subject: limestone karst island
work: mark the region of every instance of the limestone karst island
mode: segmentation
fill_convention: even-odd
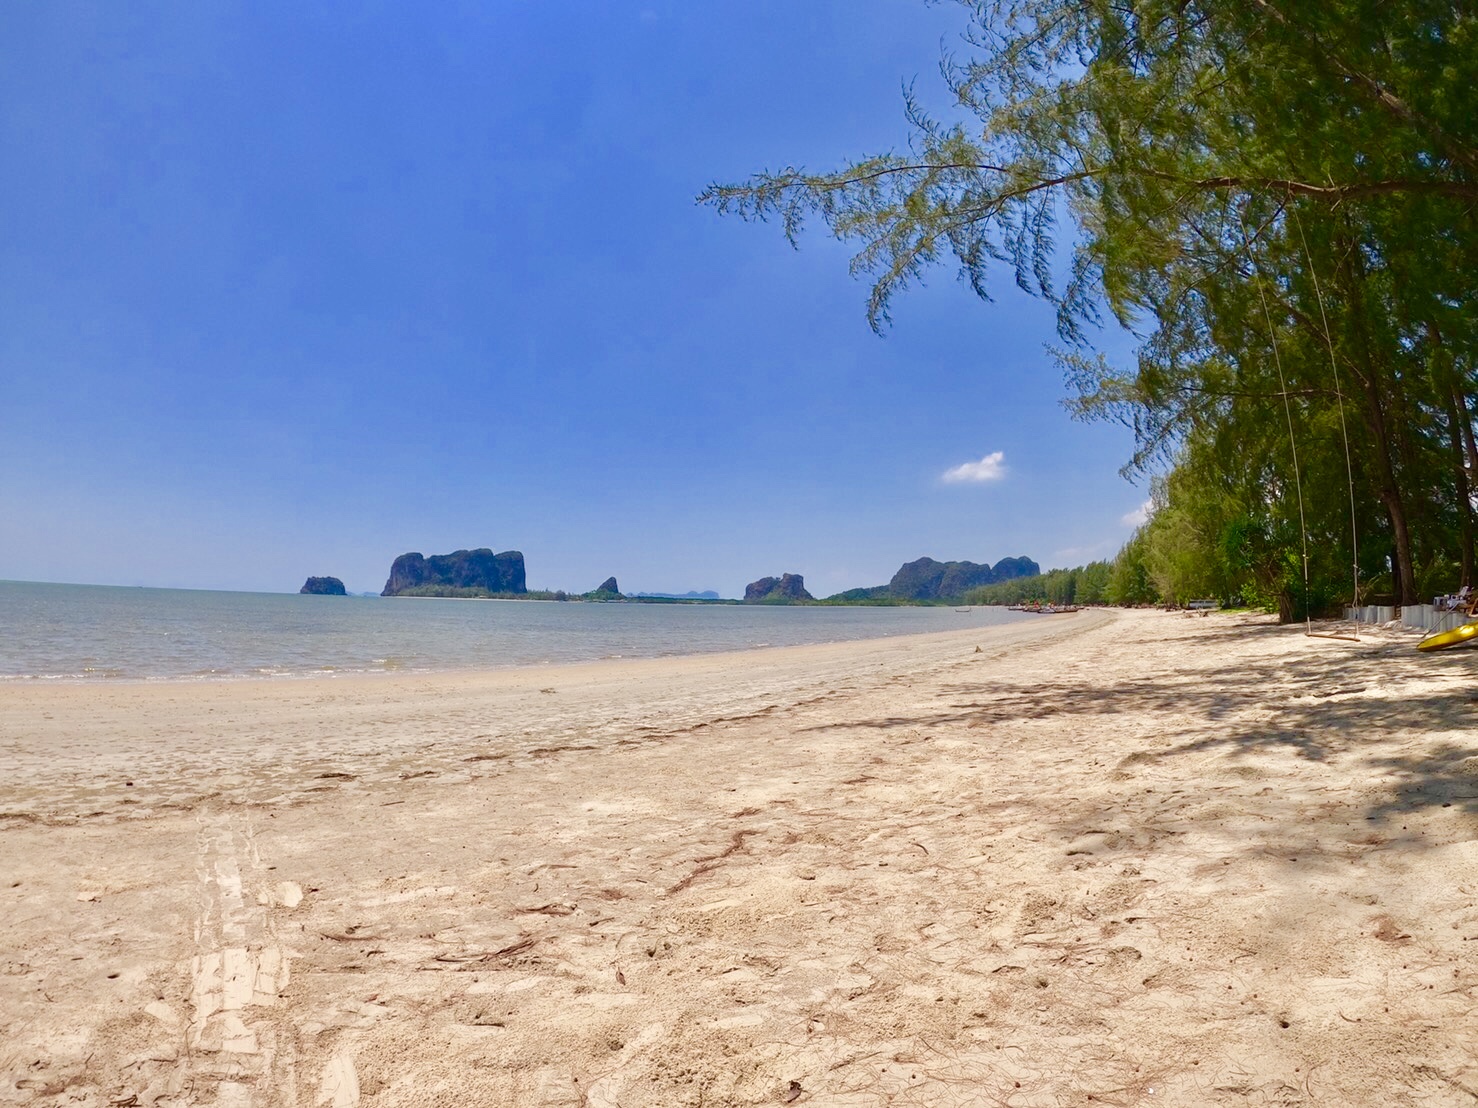
[[[480,548],[427,557],[417,552],[402,554],[394,560],[381,596],[429,596],[483,593],[498,595],[516,595],[527,593],[523,553],[516,551],[507,551],[495,554],[490,548]]]

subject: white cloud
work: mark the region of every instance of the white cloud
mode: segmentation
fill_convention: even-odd
[[[1146,523],[1152,513],[1152,501],[1147,499],[1137,508],[1121,517],[1121,523],[1126,526],[1139,527]]]
[[[996,481],[1002,479],[1006,471],[1004,464],[1004,452],[997,451],[987,455],[978,461],[966,463],[947,470],[942,476],[942,480],[948,483],[960,483],[964,482],[981,483]]]

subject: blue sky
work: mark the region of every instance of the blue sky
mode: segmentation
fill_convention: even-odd
[[[613,573],[626,591],[716,588],[730,596],[759,576],[798,571],[817,595],[886,581],[901,562],[920,556],[987,561],[1024,554],[1052,566],[1113,554],[1145,492],[1116,476],[1132,445],[1123,429],[1073,424],[1060,407],[1065,387],[1042,346],[1053,339],[1051,312],[999,279],[997,303],[979,302],[944,269],[899,300],[886,338],[865,325],[866,286],[847,274],[848,251],[817,230],[792,251],[777,229],[719,217],[693,200],[706,184],[793,162],[819,168],[905,143],[901,82],[937,96],[940,43],[959,29],[959,10],[912,1],[546,4],[54,3],[0,9],[7,60],[0,77],[0,578],[292,591],[310,574],[336,574],[354,591],[380,588],[395,554],[479,546],[525,551],[531,586],[588,590]]]

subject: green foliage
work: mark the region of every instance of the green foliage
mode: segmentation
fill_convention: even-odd
[[[1079,569],[1076,585],[1076,603],[1094,605],[1107,603],[1109,598],[1109,586],[1113,564],[1105,560],[1091,563]]]
[[[405,597],[424,598],[485,599],[493,596],[487,589],[444,585],[419,585],[400,590],[396,595]]]
[[[969,53],[943,67],[960,112],[943,122],[907,103],[913,135],[908,151],[861,158],[827,173],[791,168],[705,191],[702,200],[748,219],[778,219],[793,239],[811,215],[856,248],[854,271],[873,277],[868,321],[882,328],[894,295],[936,264],[952,261],[981,297],[1003,267],[1018,285],[1056,304],[1074,415],[1123,422],[1137,437],[1128,470],[1167,476],[1155,520],[1116,557],[1105,592],[1123,602],[1246,593],[1289,617],[1354,595],[1357,577],[1405,602],[1475,574],[1473,500],[1478,454],[1473,425],[1478,396],[1478,123],[1471,92],[1478,79],[1478,10],[1435,0],[1254,0],[970,0]],[[1090,336],[1106,314],[1143,336],[1134,365],[1117,367],[1092,351]],[[1071,277],[1053,282],[1061,217],[1073,219]]]
[[[1038,602],[1060,605],[1106,603],[1111,566],[1106,562],[1095,562],[1072,569],[1054,569],[1042,574],[1029,575],[980,587],[967,594],[964,600],[973,605],[1009,605]]]
[[[521,592],[494,592],[483,588],[442,585],[421,585],[400,590],[394,596],[420,598],[527,600],[565,600],[569,597],[562,592],[537,590],[529,590]]]
[[[850,589],[826,598],[824,602],[846,605],[888,605],[901,603],[892,596],[887,585],[881,586]]]
[[[1125,606],[1135,606],[1159,602],[1160,598],[1153,588],[1146,564],[1146,538],[1145,529],[1141,527],[1120,551],[1112,563],[1106,593],[1109,603]]]

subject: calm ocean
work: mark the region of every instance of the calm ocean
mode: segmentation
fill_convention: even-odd
[[[626,657],[652,657],[839,641],[960,629],[1034,618],[996,608],[977,608],[967,614],[947,608],[864,608],[560,603],[556,602],[389,599],[0,582],[0,680],[73,680],[308,676],[332,672],[371,672],[524,666]]]

